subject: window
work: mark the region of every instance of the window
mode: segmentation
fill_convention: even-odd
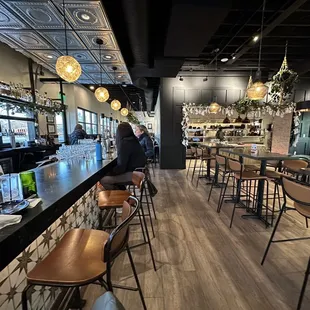
[[[102,118],[101,119],[101,124],[102,128],[101,128],[105,133],[106,138],[109,137],[110,137],[110,118],[106,117]]]
[[[78,123],[82,125],[87,134],[98,134],[98,118],[97,113],[94,113],[90,111],[83,109],[79,108],[77,109],[78,115]]]
[[[58,141],[61,143],[65,142],[64,129],[64,114],[62,113],[58,114],[60,115],[56,114],[56,115],[55,121],[56,119],[56,125],[58,137]]]
[[[22,143],[26,140],[27,141],[31,141],[35,139],[35,134],[34,115],[31,113],[14,113],[5,105],[0,106],[0,134],[1,132],[0,140],[0,144],[10,143],[10,139],[9,134],[14,131],[16,142]]]

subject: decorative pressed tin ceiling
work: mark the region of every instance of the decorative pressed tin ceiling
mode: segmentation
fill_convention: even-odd
[[[76,58],[82,66],[83,73],[77,82],[83,84],[100,84],[100,68],[99,47],[96,43],[96,38],[101,38],[104,43],[102,47],[102,58],[101,62],[103,70],[103,84],[112,84],[114,80],[118,83],[122,83],[131,84],[132,82],[121,53],[103,7],[100,1],[74,0],[66,0],[65,5],[67,24],[67,30],[68,54]],[[0,40],[51,71],[55,73],[55,65],[58,57],[65,54],[65,43],[64,24],[62,0],[34,0],[30,1],[12,0],[8,0],[4,1],[0,0]],[[114,73],[113,67],[118,68]]]

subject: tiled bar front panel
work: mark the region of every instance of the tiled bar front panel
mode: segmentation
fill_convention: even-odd
[[[21,310],[21,294],[26,285],[26,274],[51,251],[66,232],[73,228],[96,228],[98,225],[98,210],[95,195],[96,188],[93,187],[73,205],[59,218],[41,235],[5,268],[0,273],[0,310]],[[55,288],[45,287],[33,287],[30,301],[31,303],[30,310],[49,310],[58,294],[59,290]]]

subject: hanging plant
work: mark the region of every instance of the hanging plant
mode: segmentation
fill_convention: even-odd
[[[255,100],[252,100],[247,97],[240,99],[231,105],[231,109],[236,111],[239,115],[246,114],[247,114],[258,109],[259,107],[259,101]]]
[[[127,116],[127,118],[128,122],[132,124],[139,125],[140,123],[140,122],[134,113],[135,112],[129,112]]]
[[[269,87],[270,91],[269,93],[270,101],[266,103],[266,110],[274,116],[283,116],[284,114],[293,112],[294,108],[295,108],[295,104],[292,99],[293,90],[298,80],[298,74],[294,71],[288,68],[287,60],[286,56],[285,56],[280,69],[273,77]]]

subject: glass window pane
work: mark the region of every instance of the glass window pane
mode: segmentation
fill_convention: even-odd
[[[78,109],[78,122],[84,122],[84,111],[80,109]]]
[[[0,119],[0,123],[2,135],[2,143],[10,143],[10,140],[8,135],[9,129],[9,121],[4,119]]]
[[[62,113],[58,115],[56,115],[56,124],[58,137],[58,141],[60,142],[64,142],[65,141],[64,132],[63,119],[63,115]]]
[[[14,131],[15,135],[15,138],[16,142],[23,143],[26,139],[27,141],[32,140],[29,134],[29,132],[28,123],[30,123],[29,125],[35,125],[31,122],[23,121],[12,120],[10,121],[11,125],[11,129]]]
[[[4,105],[0,107],[0,115],[7,115],[8,114],[6,105]]]
[[[90,124],[86,124],[85,129],[86,133],[88,134],[92,134],[92,126]]]
[[[97,134],[98,132],[97,125],[92,125],[92,130],[93,134]]]
[[[97,124],[97,114],[96,113],[92,113],[92,122],[93,124]]]
[[[85,111],[85,122],[87,123],[91,123],[91,113],[87,111]]]
[[[33,118],[33,115],[29,113],[18,113],[12,112],[10,109],[9,111],[9,115],[15,117],[31,118]]]

